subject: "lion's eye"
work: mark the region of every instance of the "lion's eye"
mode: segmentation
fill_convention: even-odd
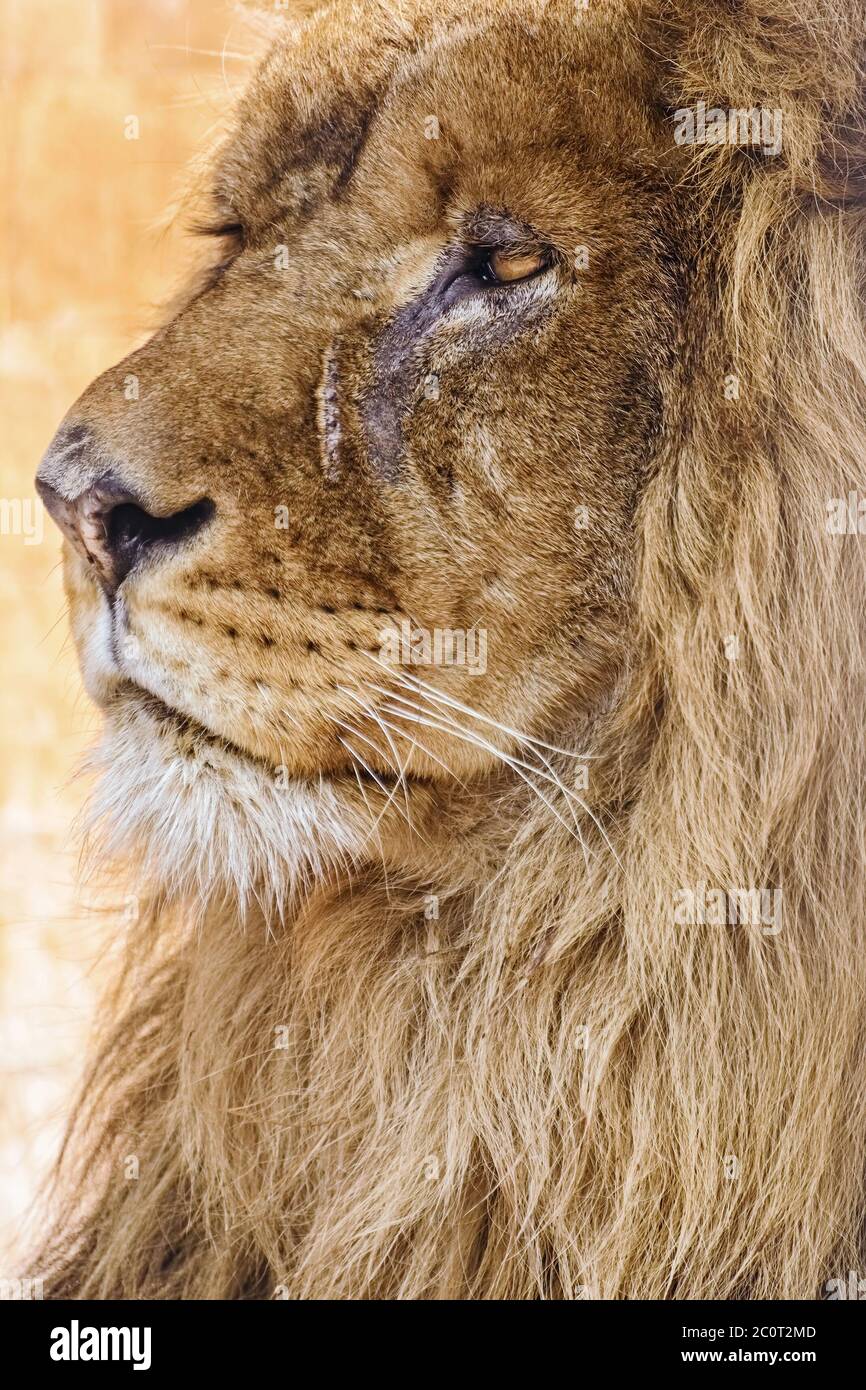
[[[494,289],[506,290],[536,277],[551,268],[555,262],[555,252],[546,248],[530,251],[485,245],[479,241],[453,249],[440,265],[439,273],[430,290],[437,312],[444,313],[463,299],[481,295],[486,296]]]
[[[500,250],[494,250],[486,257],[481,276],[493,284],[507,284],[526,280],[546,269],[550,262],[548,257],[542,252],[527,254],[515,254]]]

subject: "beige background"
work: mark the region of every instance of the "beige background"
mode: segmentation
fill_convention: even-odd
[[[180,226],[158,229],[163,214],[182,188],[188,159],[207,139],[248,71],[254,40],[229,0],[0,0],[0,66],[2,70],[2,322],[0,326],[2,475],[0,497],[16,506],[37,506],[31,483],[37,464],[61,417],[90,380],[146,338],[192,252]],[[110,925],[87,915],[86,894],[75,892],[75,844],[70,825],[86,789],[71,774],[98,721],[81,688],[67,636],[59,565],[60,541],[46,517],[42,542],[30,544],[8,508],[0,545],[4,673],[0,688],[0,816],[0,1252],[20,1246],[25,1212],[56,1144],[61,1117],[76,1076],[99,975],[100,937],[110,939]],[[139,139],[124,138],[130,115],[139,117]],[[14,1273],[0,1258],[0,1277]]]

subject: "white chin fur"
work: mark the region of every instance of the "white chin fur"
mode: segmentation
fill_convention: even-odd
[[[108,713],[103,738],[88,760],[86,770],[97,775],[97,790],[87,810],[85,828],[96,860],[134,859],[141,867],[150,892],[202,901],[227,894],[242,906],[257,899],[267,911],[280,913],[299,887],[328,877],[334,869],[359,860],[370,828],[330,781],[295,781],[203,737],[187,733],[136,702],[123,702]]]

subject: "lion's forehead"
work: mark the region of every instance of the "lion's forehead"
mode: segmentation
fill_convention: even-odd
[[[358,23],[348,24],[345,5],[335,14],[328,10],[273,44],[240,106],[234,130],[221,154],[216,183],[218,200],[234,207],[250,228],[310,218],[321,204],[345,201],[357,183],[387,188],[388,203],[400,205],[400,191],[424,178],[438,194],[448,193],[459,176],[486,164],[525,174],[558,152],[561,162],[554,172],[567,184],[580,169],[642,167],[644,146],[651,138],[643,80],[646,63],[623,36],[611,63],[610,27],[619,17],[599,16],[572,5],[509,4],[491,0],[468,13],[462,4],[414,4],[397,14],[388,6],[349,7]]]

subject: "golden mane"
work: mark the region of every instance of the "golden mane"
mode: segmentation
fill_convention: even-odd
[[[371,865],[331,864],[300,889],[283,919],[254,901],[167,905],[133,877],[142,902],[60,1169],[61,1207],[53,1236],[34,1264],[54,1293],[94,1297],[505,1298],[787,1298],[819,1296],[827,1280],[862,1266],[866,1153],[866,800],[864,600],[866,559],[862,538],[827,529],[830,502],[863,490],[866,359],[863,318],[862,4],[823,0],[807,14],[791,0],[752,0],[708,9],[677,0],[647,27],[671,110],[705,98],[722,107],[778,106],[785,115],[785,159],[697,146],[685,198],[695,205],[691,325],[678,360],[677,417],[639,509],[640,556],[630,665],[594,750],[592,797],[577,803],[574,759],[544,748],[550,796],[538,797],[508,770],[461,809],[462,860],[431,812],[430,865],[450,860],[450,892],[428,912],[433,872],[393,880]],[[676,919],[677,895],[704,887],[780,892],[783,915],[772,931]]]

